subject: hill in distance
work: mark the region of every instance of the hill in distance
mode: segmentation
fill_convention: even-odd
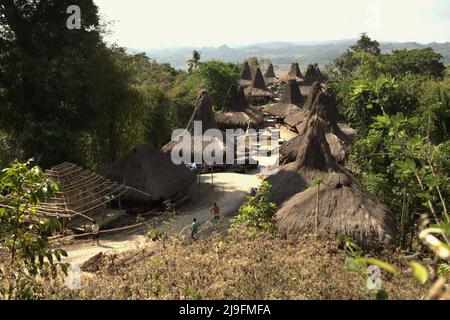
[[[337,58],[357,41],[354,39],[347,40],[295,42],[274,42],[246,45],[224,45],[217,47],[185,47],[157,49],[130,49],[131,52],[145,52],[151,58],[161,63],[168,63],[177,68],[186,69],[186,60],[190,58],[193,50],[197,50],[201,52],[203,61],[215,59],[218,60],[232,62],[241,62],[247,58],[255,56],[259,58],[268,59],[273,63],[281,67],[289,65],[294,61],[298,61],[304,70],[307,64],[316,62],[322,67]],[[397,43],[395,42],[381,42],[380,47],[385,54],[397,49],[417,49],[429,47],[442,54],[444,64],[450,64],[450,42],[422,44],[414,42]]]

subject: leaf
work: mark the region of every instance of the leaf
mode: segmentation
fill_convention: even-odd
[[[361,265],[362,264],[358,263],[357,259],[352,258],[348,257],[345,261],[345,267],[348,271],[353,272],[357,272],[361,270]]]
[[[414,276],[419,282],[419,283],[423,285],[424,284],[428,281],[429,277],[429,273],[427,269],[422,265],[416,262],[412,262],[410,265],[410,267],[412,271]]]
[[[375,258],[358,258],[357,261],[361,263],[365,263],[375,265],[393,274],[398,274],[399,272],[397,268],[396,268],[392,265],[388,263]]]

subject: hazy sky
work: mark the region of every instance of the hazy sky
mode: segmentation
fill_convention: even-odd
[[[450,41],[450,0],[319,0],[315,1],[293,0],[94,0],[99,7],[101,15],[107,20],[115,22],[112,27],[113,35],[107,40],[116,42],[120,45],[139,49],[174,46],[209,46],[245,44],[274,41],[298,42],[303,41],[348,39],[357,37],[364,30],[373,38],[384,41],[396,41],[441,42]]]

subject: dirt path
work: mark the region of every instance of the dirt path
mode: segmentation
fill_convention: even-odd
[[[257,187],[261,182],[257,171],[246,175],[228,172],[224,173],[216,173],[213,175],[214,189],[212,187],[211,175],[207,174],[202,176],[200,187],[196,183],[189,192],[191,194],[192,200],[190,204],[180,210],[179,215],[174,216],[154,228],[168,235],[181,234],[189,234],[192,221],[196,217],[200,225],[200,235],[203,229],[210,226],[209,221],[212,217],[210,210],[215,201],[220,207],[225,220],[234,215],[250,191],[252,187]],[[101,252],[106,253],[120,253],[125,251],[137,249],[145,245],[147,240],[144,228],[131,235],[119,234],[101,237],[100,246],[94,245],[89,241],[81,241],[64,248],[68,254],[67,262],[80,265],[93,256]]]

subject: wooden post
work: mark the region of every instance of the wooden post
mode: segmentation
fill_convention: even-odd
[[[200,169],[197,174],[198,174],[198,196],[200,199],[200,195],[201,179],[201,172],[203,168],[203,166],[201,166]]]
[[[214,170],[212,164],[211,166],[211,179],[212,187],[214,190]]]
[[[319,205],[320,207],[319,201],[320,183],[318,183],[317,186],[317,206],[316,211],[315,228],[315,241],[317,241],[318,233],[319,215]]]

